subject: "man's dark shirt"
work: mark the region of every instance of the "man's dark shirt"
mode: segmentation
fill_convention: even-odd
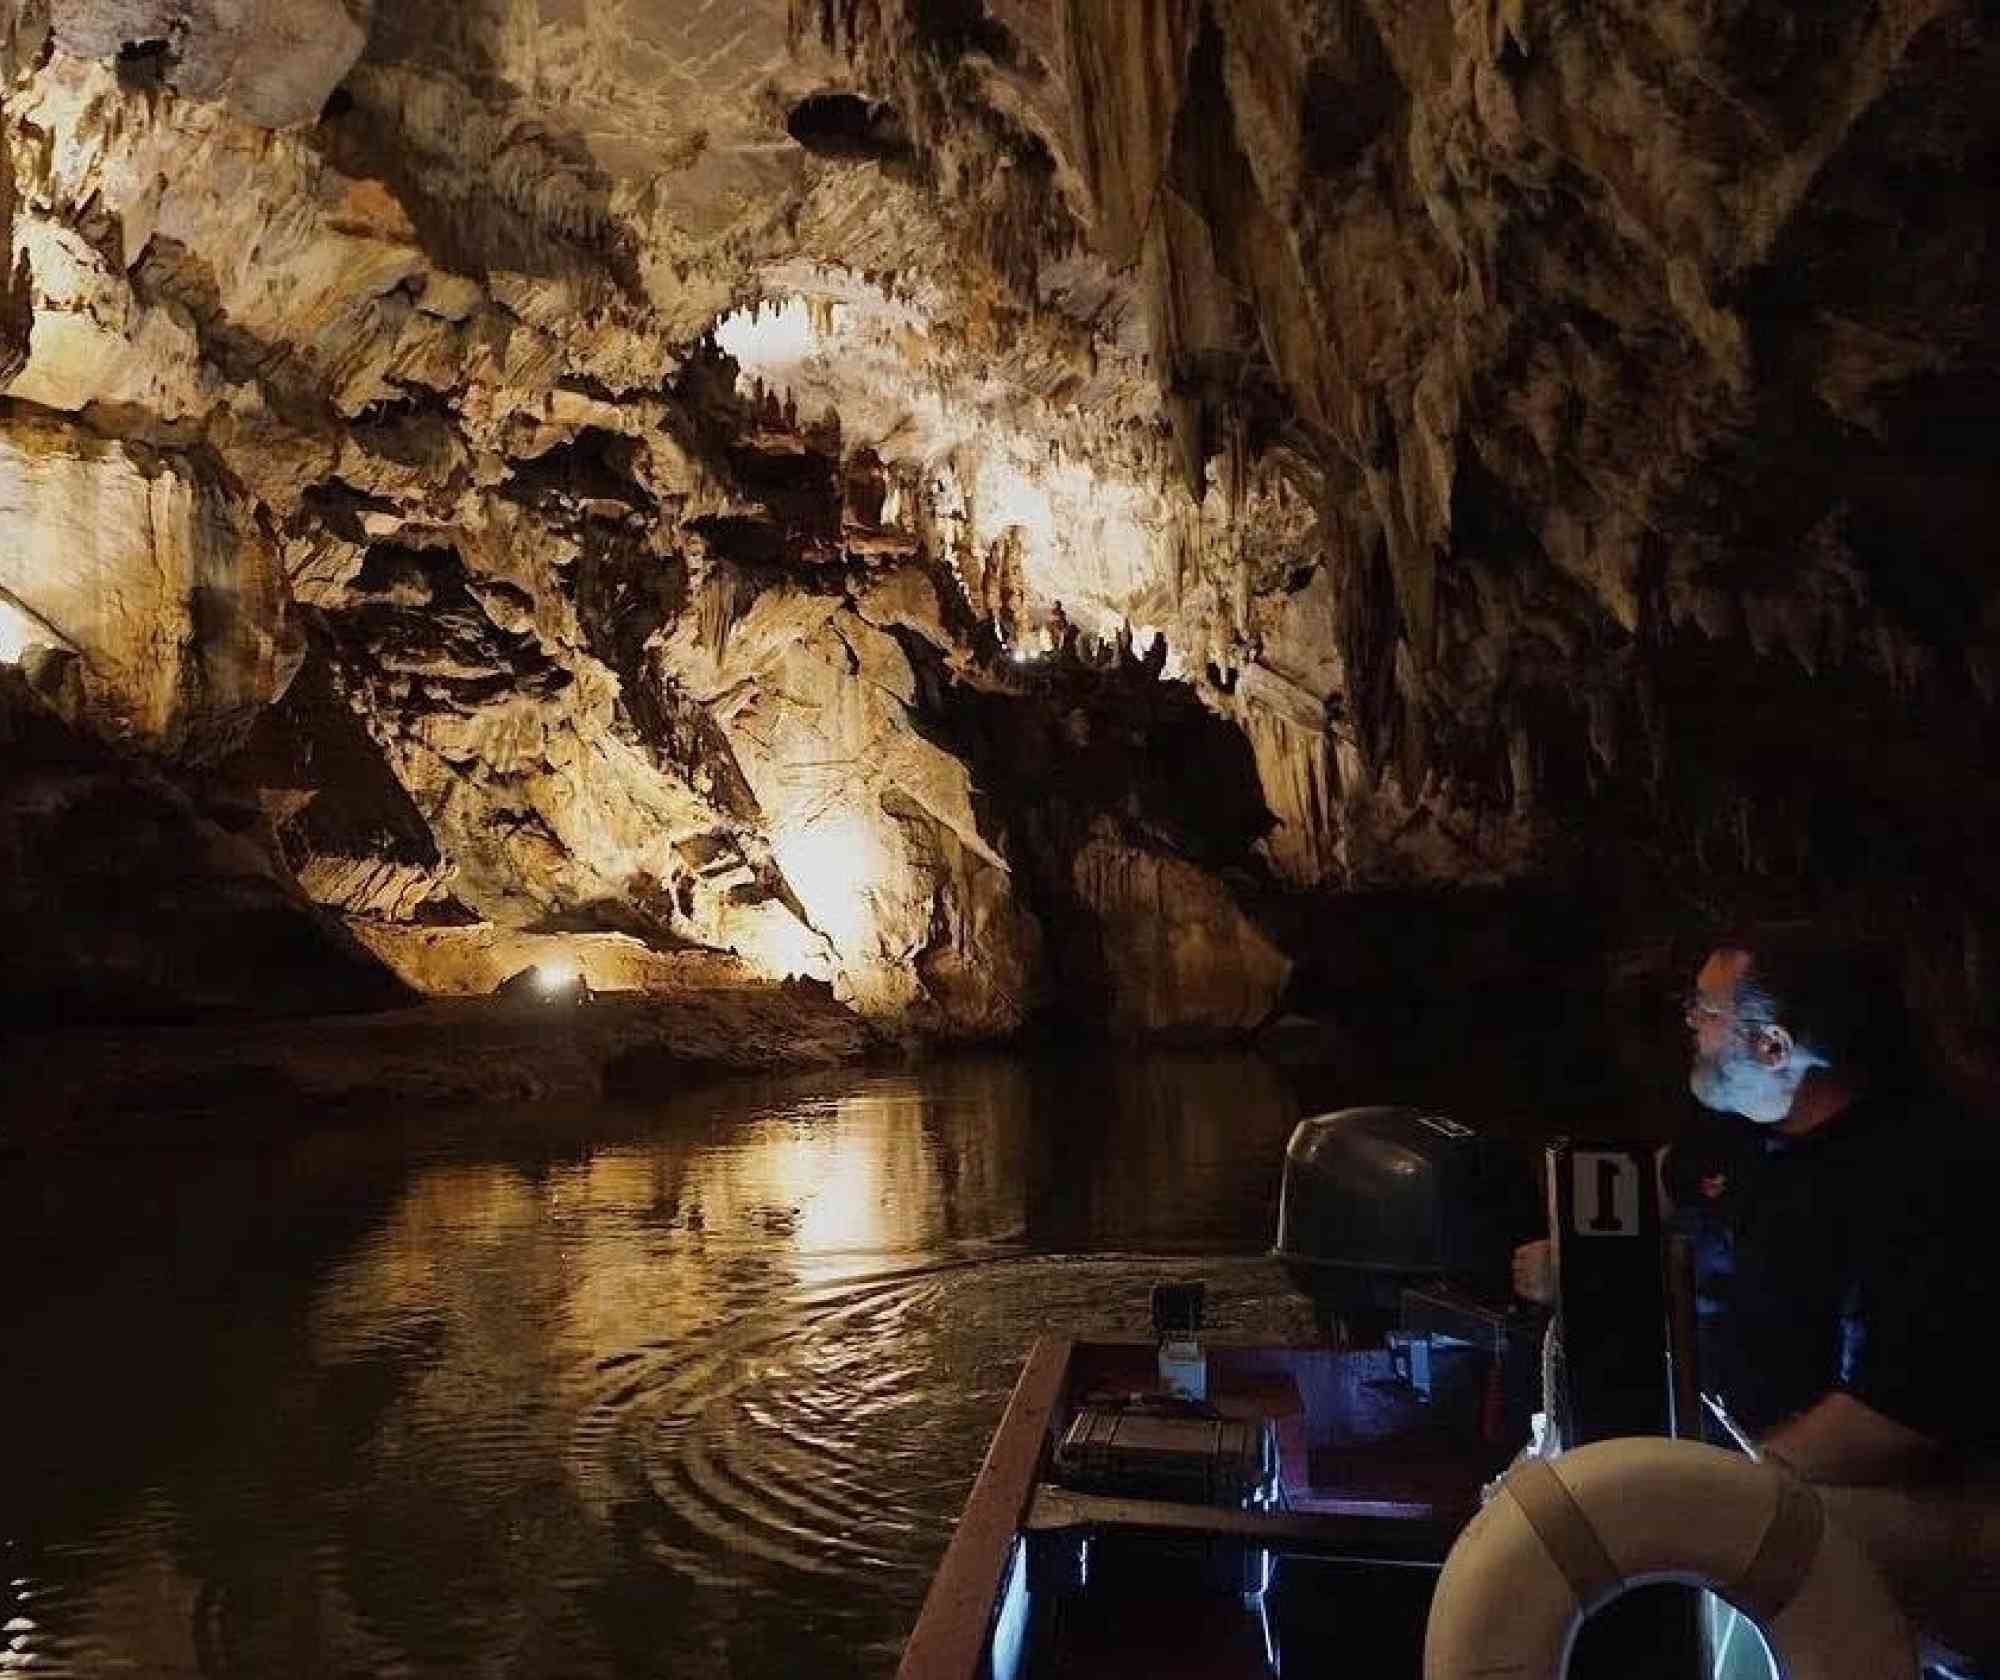
[[[1701,1381],[1751,1433],[1763,1433],[1838,1388],[1914,1430],[1970,1449],[2000,1445],[2000,1422],[1979,1378],[1979,1346],[1995,1327],[1992,1250],[2000,1232],[1991,1169],[1966,1159],[1962,1128],[1931,1104],[1874,1097],[1855,1101],[1814,1132],[1796,1139],[1747,1121],[1717,1118],[1673,1149],[1667,1176],[1677,1204],[1676,1225],[1694,1238],[1701,1321]]]

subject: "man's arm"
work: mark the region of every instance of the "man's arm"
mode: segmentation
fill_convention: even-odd
[[[1769,1431],[1758,1443],[1761,1455],[1775,1460],[1808,1481],[1858,1485],[1903,1481],[1921,1472],[1941,1451],[1936,1440],[1892,1419],[1844,1391],[1834,1389],[1806,1410]]]
[[[1553,1246],[1548,1238],[1523,1243],[1515,1249],[1512,1260],[1512,1281],[1515,1294],[1522,1299],[1542,1305],[1553,1305],[1556,1293]]]

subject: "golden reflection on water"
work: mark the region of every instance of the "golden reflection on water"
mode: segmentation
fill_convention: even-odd
[[[412,1155],[384,1142],[302,1140],[287,1163],[242,1175],[182,1227],[200,1233],[199,1262],[177,1258],[190,1298],[157,1324],[168,1392],[210,1393],[169,1425],[97,1393],[74,1425],[57,1405],[35,1426],[46,1451],[89,1477],[96,1430],[124,1430],[126,1480],[74,1508],[53,1475],[20,1532],[55,1583],[23,1637],[37,1672],[310,1676],[429,1671],[503,1676],[887,1674],[1027,1342],[1047,1326],[1139,1329],[1156,1262],[1061,1258],[1107,1251],[1263,1250],[1292,1106],[1274,1072],[1249,1058],[1079,1059],[970,1061],[877,1075],[847,1071],[708,1086],[600,1115],[467,1117]],[[323,1247],[286,1254],[246,1281],[229,1230],[249,1183],[308,1212],[260,1206],[259,1220],[310,1230],[324,1199],[355,1207]],[[85,1328],[112,1338],[151,1306],[106,1284]],[[1246,1260],[1222,1284],[1245,1304],[1283,1293],[1273,1267]]]

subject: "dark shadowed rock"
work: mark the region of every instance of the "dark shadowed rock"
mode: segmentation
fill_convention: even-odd
[[[0,1006],[13,1026],[121,1018],[189,1019],[216,1014],[254,1017],[380,1009],[409,1001],[411,994],[333,918],[307,901],[271,860],[256,803],[211,803],[144,762],[114,754],[51,715],[14,675],[0,669],[0,980]]]

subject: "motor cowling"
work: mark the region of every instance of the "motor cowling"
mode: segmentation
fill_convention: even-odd
[[[1540,1230],[1542,1218],[1531,1171],[1520,1146],[1488,1137],[1454,1119],[1418,1108],[1375,1106],[1344,1109],[1299,1121],[1286,1148],[1275,1253],[1296,1283],[1311,1295],[1323,1321],[1377,1322],[1395,1314],[1403,1288],[1449,1285],[1477,1299],[1504,1302],[1509,1298],[1511,1258],[1515,1243]]]

